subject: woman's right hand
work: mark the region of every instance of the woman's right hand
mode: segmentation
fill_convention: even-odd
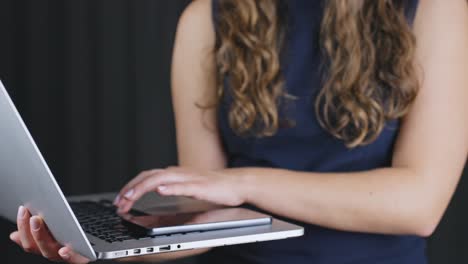
[[[60,245],[53,237],[42,218],[38,216],[31,216],[30,212],[23,205],[18,209],[17,226],[18,230],[10,234],[10,239],[20,246],[25,252],[41,255],[51,261],[65,262],[75,264],[85,264],[90,262],[90,260],[73,251],[70,247]],[[185,251],[153,255],[125,258],[119,260],[124,262],[131,261],[142,261],[155,262],[164,261],[187,257],[197,255],[207,251],[210,249],[199,249],[195,250]]]
[[[89,259],[82,256],[73,251],[69,246],[61,246],[53,237],[42,218],[38,216],[31,216],[30,212],[23,206],[19,207],[17,219],[17,226],[18,230],[10,234],[10,239],[20,246],[26,252],[40,255],[52,261],[56,261],[79,264],[89,263]]]

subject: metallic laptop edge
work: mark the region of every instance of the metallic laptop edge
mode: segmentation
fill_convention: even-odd
[[[127,241],[111,244],[85,233],[79,223],[54,177],[7,92],[0,80],[0,147],[0,170],[1,174],[0,195],[0,216],[16,223],[16,216],[19,205],[24,205],[35,215],[41,215],[44,219],[55,238],[62,244],[73,245],[73,249],[77,252],[91,260],[102,259],[109,259],[165,252],[248,243],[289,238],[303,235],[304,231],[302,227],[278,220],[273,218],[271,225],[257,226],[162,236],[151,238]],[[68,201],[111,199],[116,196],[108,193],[102,194],[69,197]],[[144,202],[140,202],[140,206],[144,206]]]

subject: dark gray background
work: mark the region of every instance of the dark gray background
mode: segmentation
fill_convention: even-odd
[[[62,188],[67,195],[117,190],[140,170],[176,164],[176,155],[169,83],[171,53],[177,19],[190,0],[0,0],[0,77],[7,87]],[[432,263],[468,263],[468,258],[468,214],[462,202],[468,198],[467,181],[462,180],[451,206],[435,235],[430,239],[428,253]],[[42,259],[24,254],[8,240],[8,235],[16,226],[0,219],[1,263],[46,262]]]

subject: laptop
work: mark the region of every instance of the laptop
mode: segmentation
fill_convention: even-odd
[[[105,193],[70,197],[66,198],[61,190],[2,83],[0,82],[0,202],[0,216],[16,223],[17,210],[20,205],[26,206],[33,215],[39,215],[43,217],[55,239],[62,244],[68,244],[77,252],[91,260],[118,258],[184,250],[284,239],[301,236],[304,232],[302,227],[276,219],[264,214],[244,208],[219,208],[214,205],[184,197],[162,197],[150,192],[137,202],[128,215],[118,215],[111,202],[116,195],[115,193]]]

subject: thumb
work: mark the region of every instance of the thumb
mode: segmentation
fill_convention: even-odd
[[[79,264],[85,264],[90,262],[90,260],[85,257],[82,256],[72,250],[71,248],[67,247],[62,247],[58,252],[60,256],[64,261],[68,263]]]

